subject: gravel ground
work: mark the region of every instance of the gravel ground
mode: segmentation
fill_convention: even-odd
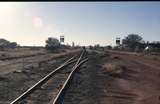
[[[76,49],[74,50],[66,50],[66,52],[52,53],[50,53],[42,55],[38,55],[30,57],[24,57],[26,58],[22,57],[17,59],[6,60],[0,61],[0,75],[6,74],[17,70],[19,71],[20,70],[24,67],[28,67],[32,66],[37,67],[39,63],[40,64],[45,64],[46,61],[50,61],[53,60],[53,62],[55,58],[60,57],[64,57],[68,54],[71,54],[79,51],[81,49]]]
[[[73,56],[73,52],[72,54],[67,55],[64,57],[59,57],[55,58],[52,60],[48,62],[43,63],[41,66],[35,67],[31,67],[25,68],[21,70],[17,70],[13,72],[5,74],[0,75],[0,104],[8,104],[13,100],[20,95],[30,87],[37,82],[47,74],[51,72],[52,71],[60,65]]]
[[[151,58],[145,56],[145,57],[132,54],[123,54],[113,53],[105,54],[100,52],[96,53],[90,51],[89,56],[89,61],[83,65],[77,73],[76,73],[71,85],[67,91],[66,92],[64,99],[64,104],[160,104],[160,80],[158,80],[160,77],[160,64],[159,60],[155,60]],[[124,68],[121,74],[119,75],[111,75],[105,70],[108,70],[102,67],[105,64],[114,64],[112,63],[120,64],[124,66]]]
[[[67,89],[66,94],[64,98],[64,104],[100,104],[101,100],[101,95],[102,97],[105,93],[104,89],[105,85],[104,81],[106,81],[106,76],[103,76],[103,69],[101,65],[100,59],[102,60],[104,56],[104,54],[98,54],[94,52],[92,54],[92,52],[88,54],[89,60],[89,61],[84,64],[75,75],[74,80],[73,78],[72,84],[68,90]]]
[[[127,54],[111,53],[113,52],[108,53],[95,51],[88,51],[88,56],[89,60],[84,64],[80,68],[75,75],[68,89],[65,94],[63,104],[160,104],[160,80],[158,80],[160,77],[160,64],[159,60],[145,56],[145,57],[137,55],[131,54]],[[42,69],[39,69],[40,74],[35,74],[37,70],[33,71],[29,71],[29,74],[25,74],[28,72],[15,73],[3,76],[0,76],[0,104],[9,104],[6,103],[22,92],[28,88],[26,87],[33,84],[37,79],[42,77],[48,71],[44,70],[49,67],[45,64]],[[117,75],[111,74],[108,73],[107,69],[102,67],[107,64],[119,64],[124,66],[121,74]],[[17,89],[17,85],[22,86]],[[32,82],[27,80],[32,79]],[[58,65],[56,60],[56,65]],[[62,59],[60,62],[62,62],[63,58]]]

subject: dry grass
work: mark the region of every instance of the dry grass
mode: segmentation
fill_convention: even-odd
[[[108,74],[113,75],[121,75],[124,71],[126,68],[125,66],[117,63],[106,63],[108,64],[104,64],[103,66],[107,72]]]

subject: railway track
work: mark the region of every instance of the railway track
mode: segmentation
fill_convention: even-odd
[[[60,66],[47,75],[34,85],[31,87],[26,91],[10,103],[11,104],[62,104],[63,100],[63,96],[64,96],[66,90],[69,86],[74,74],[79,67],[85,62],[88,60],[88,59],[84,57],[85,51],[83,50],[80,55],[78,58],[78,56],[74,56],[65,62]]]

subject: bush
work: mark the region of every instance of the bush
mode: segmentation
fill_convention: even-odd
[[[118,64],[114,64],[108,63],[110,64],[106,64],[103,66],[106,70],[109,75],[122,75],[122,74],[126,68],[124,65]]]
[[[48,50],[56,52],[55,51],[60,47],[60,43],[58,39],[49,37],[47,41],[46,39],[46,44],[45,48]]]

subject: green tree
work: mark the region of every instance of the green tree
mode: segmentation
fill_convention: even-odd
[[[133,51],[138,47],[140,46],[143,41],[143,38],[137,34],[130,34],[122,40],[122,44],[127,48],[128,48],[132,51]]]
[[[12,42],[8,45],[11,45],[8,47],[12,48],[16,48],[17,47],[17,43],[16,42]]]
[[[47,50],[49,50],[54,51],[60,47],[60,43],[58,39],[50,37],[44,42],[46,42],[46,46],[45,46]]]
[[[112,47],[113,46],[109,45],[105,47],[108,49],[112,49]]]
[[[11,44],[10,43],[8,40],[4,39],[0,39],[0,49],[3,50],[6,48],[9,48],[7,47]]]

